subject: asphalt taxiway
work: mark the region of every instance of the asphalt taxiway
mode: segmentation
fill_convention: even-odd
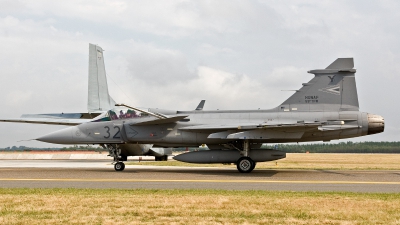
[[[172,167],[127,165],[125,170],[121,172],[115,172],[110,161],[100,160],[0,160],[0,188],[110,188],[133,189],[137,188],[166,189],[215,189],[238,190],[270,190],[293,191],[339,191],[362,192],[400,193],[400,171],[366,170],[283,170],[256,169],[250,174],[241,174],[234,168],[198,167]]]

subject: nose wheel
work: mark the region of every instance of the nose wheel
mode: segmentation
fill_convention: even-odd
[[[116,162],[114,165],[114,169],[117,171],[123,171],[125,168],[125,164],[122,162]]]

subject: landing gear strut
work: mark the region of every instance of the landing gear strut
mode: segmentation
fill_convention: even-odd
[[[121,154],[121,149],[119,149],[118,145],[112,144],[104,144],[106,145],[102,145],[102,147],[108,149],[109,153],[108,157],[109,156],[113,157],[113,159],[114,169],[117,171],[123,171],[125,168],[125,164],[121,161],[125,159],[124,158]]]
[[[236,164],[237,164],[237,168],[239,172],[244,173],[249,173],[255,168],[256,164],[249,156],[250,146],[249,140],[245,140],[243,141],[243,145],[242,149],[244,149],[240,151],[240,153],[242,156],[243,157],[239,158]]]

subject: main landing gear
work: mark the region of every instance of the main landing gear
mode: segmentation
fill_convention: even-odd
[[[102,147],[108,149],[109,153],[108,157],[109,156],[113,157],[113,159],[114,169],[117,171],[123,171],[125,168],[125,164],[121,161],[125,160],[126,162],[126,156],[121,155],[121,149],[119,149],[118,145],[112,144],[104,144],[106,145],[102,145]]]
[[[237,164],[237,168],[239,172],[244,173],[249,173],[255,168],[256,164],[250,157],[242,157],[238,159]]]
[[[238,171],[242,173],[249,173],[254,170],[255,166],[256,166],[256,162],[249,157],[250,145],[249,140],[244,140],[244,141],[236,143],[235,142],[236,146],[233,147],[240,151],[240,155],[242,155],[243,156],[239,158],[236,163]]]

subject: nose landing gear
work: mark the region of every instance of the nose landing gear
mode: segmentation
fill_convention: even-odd
[[[113,157],[113,158],[114,169],[117,171],[123,171],[125,168],[125,164],[121,161],[119,160],[123,160],[123,156],[121,154],[121,149],[119,149],[118,145],[110,144],[104,144],[106,145],[102,145],[102,147],[108,149],[109,153],[108,157],[109,156]]]

